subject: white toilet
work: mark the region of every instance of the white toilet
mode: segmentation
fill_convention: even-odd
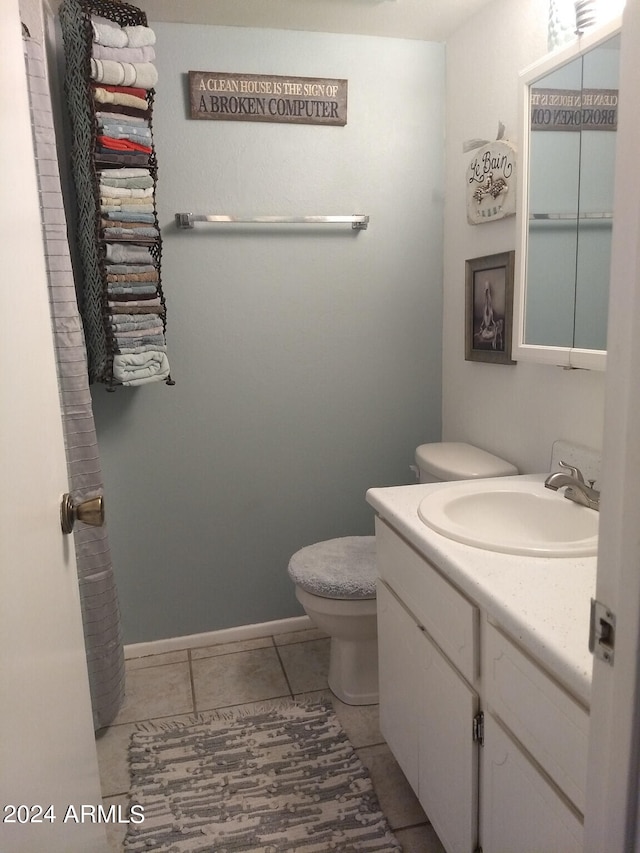
[[[333,693],[346,704],[355,705],[375,704],[378,700],[378,673],[375,536],[359,536],[339,538],[316,543],[301,549],[292,556],[287,570],[295,584],[296,596],[313,623],[331,637],[328,684]],[[419,446],[415,452],[416,471],[422,483],[517,475],[515,466],[485,451],[465,443],[431,443]]]

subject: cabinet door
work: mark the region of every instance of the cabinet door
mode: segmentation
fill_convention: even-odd
[[[379,581],[377,593],[379,692],[379,707],[380,729],[414,791],[418,793],[418,695],[417,691],[418,667],[416,660],[416,646],[422,638],[419,628],[384,582]]]
[[[473,719],[478,711],[479,698],[424,633],[418,648],[419,664],[421,675],[419,682],[419,718],[418,729],[419,751],[419,799],[448,853],[473,853],[477,846],[478,828],[478,747],[473,740]]]
[[[481,751],[482,781],[481,846],[485,853],[582,853],[583,825],[576,813],[530,762],[516,744],[489,714],[485,714],[484,747]]]

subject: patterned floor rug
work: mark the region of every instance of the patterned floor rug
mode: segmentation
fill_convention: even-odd
[[[124,846],[126,852],[170,851],[174,853],[371,853],[400,853],[401,849],[381,811],[367,772],[328,703],[293,703],[244,715],[209,718],[134,732],[129,751],[131,775],[131,804],[143,807],[145,821],[129,824]]]

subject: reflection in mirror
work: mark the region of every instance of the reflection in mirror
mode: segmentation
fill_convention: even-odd
[[[579,348],[606,349],[607,318],[613,213],[613,191],[614,183],[620,36],[588,52],[583,58],[583,128],[581,132],[580,185],[578,251],[574,346]]]
[[[529,153],[529,226],[527,268],[527,300],[525,342],[549,346],[571,347],[573,343],[574,310],[578,232],[577,214],[579,203],[580,169],[580,133],[573,121],[576,100],[581,90],[582,62],[578,59],[536,81],[531,90],[531,129]]]
[[[604,366],[604,361],[585,356],[587,363],[574,363],[575,351],[605,351],[606,343],[608,291],[613,206],[620,34],[615,22],[601,35],[594,34],[523,72],[523,116],[527,135],[522,164],[523,183],[519,208],[520,250],[518,282],[520,307],[517,317],[517,358],[580,366]]]

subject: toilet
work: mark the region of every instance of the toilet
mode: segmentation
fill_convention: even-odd
[[[295,586],[296,597],[313,623],[331,637],[328,681],[331,692],[348,705],[365,705],[378,703],[378,671],[375,536],[349,536],[323,541],[302,548],[291,557],[287,571]],[[421,444],[415,451],[416,473],[421,484],[458,480],[518,475],[517,468],[507,461],[466,443],[454,442]]]

